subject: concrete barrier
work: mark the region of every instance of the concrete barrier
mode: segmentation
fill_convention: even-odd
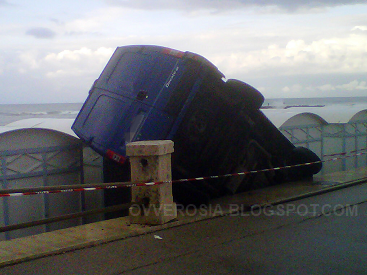
[[[157,225],[169,222],[177,217],[177,210],[176,205],[173,201],[172,188],[171,155],[174,150],[172,141],[165,140],[159,141],[142,141],[129,143],[126,148],[127,152],[127,156],[129,156],[131,165],[131,182],[165,182],[161,184],[152,186],[140,186],[132,187],[132,202],[143,203],[143,205],[133,205],[129,210],[130,223]]]

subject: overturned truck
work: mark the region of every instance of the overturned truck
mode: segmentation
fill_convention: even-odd
[[[75,133],[92,148],[106,158],[114,161],[112,174],[120,174],[120,178],[112,180],[128,180],[129,162],[126,156],[126,144],[133,141],[170,139],[174,141],[175,149],[172,160],[173,179],[213,176],[314,162],[314,164],[265,172],[253,173],[243,176],[173,184],[174,200],[183,203],[206,203],[210,198],[267,186],[286,181],[309,177],[319,172],[322,167],[318,157],[308,149],[294,146],[266,117],[259,109],[264,101],[262,94],[250,85],[235,79],[225,80],[224,75],[210,62],[201,56],[190,52],[183,52],[159,46],[125,46],[118,47],[98,79],[94,83],[85,102],[72,127]]]

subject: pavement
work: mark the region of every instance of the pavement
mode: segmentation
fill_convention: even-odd
[[[199,274],[367,274],[367,267],[365,257],[367,250],[366,220],[367,208],[367,184],[360,184],[360,180],[367,179],[367,168],[344,172],[317,177],[312,181],[300,182],[267,188],[213,201],[210,208],[182,210],[177,220],[162,226],[144,226],[130,224],[127,218],[115,219],[8,241],[0,242],[0,274]]]

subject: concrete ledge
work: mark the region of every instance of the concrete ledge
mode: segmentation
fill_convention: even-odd
[[[153,141],[140,141],[134,142],[127,144],[126,149],[126,154],[129,156],[158,156],[173,153],[174,149],[174,144],[172,141],[168,140],[155,140]]]
[[[367,181],[367,168],[363,168],[352,171],[339,172],[322,176],[316,176],[313,181],[303,181],[279,185],[244,193],[218,199],[211,202],[211,207],[204,208],[206,211],[199,213],[178,210],[178,217],[173,221],[166,224],[154,226],[131,224],[128,217],[123,217],[65,229],[41,234],[7,241],[0,242],[0,266],[4,266],[55,254],[122,239],[149,233],[202,220],[215,218],[219,217],[243,210],[254,205],[260,206],[278,204],[284,203],[302,198],[311,196],[362,183]]]

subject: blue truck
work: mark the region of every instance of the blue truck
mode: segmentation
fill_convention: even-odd
[[[217,67],[200,55],[159,46],[143,45],[118,47],[99,77],[94,83],[85,102],[72,127],[75,133],[86,143],[105,158],[107,181],[128,180],[129,161],[126,155],[126,144],[133,141],[150,140],[173,140],[175,144],[175,151],[172,159],[173,179],[200,177],[263,169],[316,161],[316,164],[253,174],[246,176],[173,184],[173,192],[175,200],[182,203],[207,203],[211,198],[262,187],[286,181],[310,177],[319,172],[321,168],[320,159],[311,151],[305,148],[294,146],[267,118],[260,109],[265,97],[253,87],[241,81],[233,79],[226,80]]]

